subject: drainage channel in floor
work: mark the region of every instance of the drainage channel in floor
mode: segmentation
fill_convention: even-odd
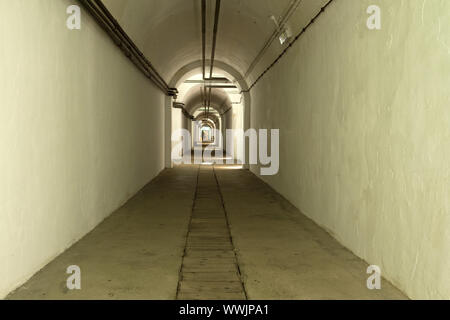
[[[199,166],[197,185],[182,264],[177,293],[177,300],[246,300],[247,296],[243,284],[231,236],[227,217],[214,166]]]

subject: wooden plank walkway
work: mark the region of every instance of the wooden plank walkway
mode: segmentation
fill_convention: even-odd
[[[223,201],[213,167],[199,166],[198,179],[195,198],[192,213],[180,275],[177,294],[177,299],[182,300],[246,300],[246,295],[235,254]]]

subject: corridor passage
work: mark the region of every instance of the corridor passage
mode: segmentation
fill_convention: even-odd
[[[0,299],[130,299],[171,300],[172,306],[192,300],[230,300],[245,307],[248,300],[377,299],[450,300],[450,0],[0,0]]]
[[[196,166],[192,165],[166,170],[137,195],[80,241],[37,273],[32,279],[10,295],[8,299],[199,299],[348,299],[406,299],[404,295],[387,281],[383,280],[381,290],[368,290],[366,286],[368,265],[342,246],[321,228],[303,215],[288,202],[250,172],[235,166]],[[82,273],[82,290],[69,291],[66,286],[66,267],[74,264],[80,266]]]

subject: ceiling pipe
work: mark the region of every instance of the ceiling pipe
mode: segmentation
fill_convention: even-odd
[[[235,85],[206,85],[207,88],[211,88],[226,89],[235,89],[239,88]]]
[[[221,4],[221,0],[216,0],[216,4],[214,20],[213,35],[213,39],[211,55],[210,66],[210,72],[209,79],[213,79],[213,74],[215,58],[215,54],[217,41],[217,36],[219,23]],[[211,102],[211,95],[212,87],[210,86],[209,88],[207,105],[208,109],[207,114],[209,113],[209,110]]]
[[[220,77],[212,77],[213,73],[217,38],[219,19],[220,16],[221,0],[216,0],[216,6],[214,22],[213,37],[213,42],[211,56],[211,61],[210,73],[209,77],[206,77],[206,0],[201,0],[202,31],[202,81],[197,81],[193,80],[191,81],[187,80],[186,83],[198,83],[203,84],[203,89],[201,88],[201,93],[204,106],[208,108],[208,111],[206,112],[207,116],[209,112],[209,108],[211,101],[211,89],[220,86],[213,86],[212,83],[230,83],[230,80],[228,78]],[[177,105],[177,108],[181,108],[187,112],[184,106]],[[210,84],[206,85],[208,81]],[[208,95],[206,92],[208,88]],[[236,88],[234,85],[231,89],[232,88]]]
[[[215,84],[213,83],[226,84],[231,83],[231,81],[227,78],[214,78],[214,80],[187,80],[183,83],[190,84],[202,84],[206,83]]]
[[[97,23],[101,27],[105,30],[115,43],[124,53],[138,68],[148,78],[161,90],[168,96],[176,96],[179,91],[175,88],[170,88],[169,86],[146,57],[139,49],[123,29],[117,21],[105,6],[101,0],[78,0],[91,15]]]
[[[202,60],[203,68],[202,70],[203,78],[205,81],[206,75],[206,0],[202,0],[201,8],[202,10]]]
[[[202,24],[202,79],[205,80],[206,78],[206,0],[202,0],[201,6]],[[204,84],[203,89],[204,90],[200,89],[204,106],[206,106],[207,101],[205,92],[204,92],[206,89]]]
[[[201,6],[202,24],[202,76],[204,81],[221,81],[225,80],[228,81],[228,79],[226,78],[218,78],[220,77],[213,78],[211,74],[209,78],[206,75],[206,0],[202,0]],[[217,7],[217,2],[216,5],[216,10],[215,27],[216,31],[215,34],[216,36],[217,32],[216,20],[218,24],[218,16],[217,9],[220,13],[220,0],[219,1],[219,7]],[[216,46],[213,44],[214,48]],[[213,49],[215,52],[215,48]]]
[[[105,13],[108,18],[112,23],[115,29],[124,37],[131,47],[135,52],[142,60],[147,65],[154,76],[163,86],[169,90],[171,89],[160,74],[135,44],[113,16],[106,7],[101,0],[94,0],[101,10]]]
[[[213,36],[213,40],[211,57],[210,74],[209,78],[211,79],[213,76],[213,72],[215,59],[215,55],[217,40],[218,27],[219,23],[221,4],[221,0],[216,0],[216,6],[214,22]]]
[[[231,107],[229,108],[221,114],[219,115],[223,116],[233,109],[233,107]]]
[[[202,76],[203,80],[206,80],[206,0],[202,0],[202,52]],[[201,88],[201,93],[203,101],[203,105],[206,107],[207,102],[206,93],[206,88],[204,83],[203,87],[203,91]]]
[[[114,33],[114,29],[108,21],[107,17],[101,12],[102,11],[89,0],[79,0],[96,21],[109,35],[115,43],[134,64],[151,80],[154,81],[155,85],[163,91],[166,92],[166,89],[160,82],[153,78],[149,71],[144,68],[142,64],[137,61],[133,56],[129,46],[126,45],[119,35],[115,31]]]
[[[296,11],[303,0],[292,0],[288,7],[283,14],[280,21],[276,21],[278,27],[274,31],[270,37],[266,42],[249,67],[247,71],[244,76],[244,78],[247,78],[267,51],[271,46],[274,40],[278,38],[282,33],[285,29],[286,25],[295,11]]]
[[[195,120],[195,118],[186,110],[185,105],[184,103],[176,102],[173,103],[173,108],[177,109],[181,109],[184,116],[191,120]]]
[[[329,0],[320,10],[310,21],[295,37],[283,51],[279,55],[256,79],[249,87],[247,90],[242,90],[241,93],[246,93],[250,92],[259,81],[263,78],[266,73],[272,69],[287,52],[300,38],[311,26],[325,11],[335,0]]]

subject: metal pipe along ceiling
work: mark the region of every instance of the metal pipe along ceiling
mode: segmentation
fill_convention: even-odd
[[[268,67],[261,73],[255,81],[251,84],[247,90],[242,90],[241,93],[248,92],[250,92],[257,83],[263,78],[266,73],[272,69],[287,52],[294,44],[309,28],[325,11],[335,0],[329,0],[320,10],[310,21],[295,37],[288,45]]]
[[[213,76],[214,63],[217,39],[218,28],[220,15],[221,1],[222,0],[216,0],[216,6],[214,22],[213,35],[213,40],[211,56],[210,76],[208,77],[212,78]]]
[[[173,104],[173,108],[180,109],[181,109],[184,116],[191,120],[192,120],[196,119],[186,110],[185,105],[184,103],[174,102]]]
[[[266,42],[263,47],[250,65],[247,71],[244,76],[244,78],[247,78],[264,55],[272,44],[275,39],[280,36],[280,35],[284,30],[286,25],[291,17],[298,8],[303,0],[292,0],[292,1],[277,23],[277,27],[274,31],[270,37]]]
[[[203,80],[205,80],[206,76],[206,0],[202,0],[202,6],[201,4],[202,10],[202,61],[203,67],[202,71],[203,75]]]
[[[202,0],[202,50],[203,54],[202,58],[203,66],[203,80],[205,81],[210,80],[214,80],[213,75],[215,55],[217,40],[217,36],[219,23],[221,4],[221,0],[216,0],[215,14],[214,18],[213,37],[210,65],[210,73],[209,78],[205,78],[206,72],[206,0]],[[205,99],[204,103],[207,108],[207,115],[208,117],[211,100],[211,92],[212,88],[210,85],[208,88],[208,95],[205,95]],[[206,92],[206,83],[204,89]]]
[[[174,96],[179,92],[176,88],[170,88],[166,82],[150,62],[135,44],[106,7],[101,0],[78,0],[97,22],[108,34],[116,44],[124,53],[139,69],[142,72],[161,90],[167,95]]]

